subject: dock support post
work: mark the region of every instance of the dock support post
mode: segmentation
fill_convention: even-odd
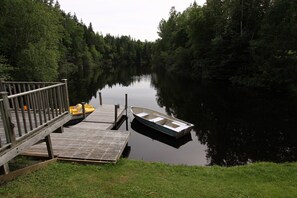
[[[102,96],[100,91],[99,93],[99,103],[101,107],[102,105]]]
[[[128,98],[128,96],[129,95],[125,94],[125,109],[127,114],[128,104],[128,100],[127,102]]]
[[[50,135],[49,135],[45,137],[45,140],[47,148],[49,158],[52,159],[54,158],[53,147],[52,149],[52,144],[51,140]]]
[[[128,94],[125,94],[125,103],[126,117],[126,131],[130,130],[128,128],[128,111],[127,113],[128,109]]]
[[[85,106],[85,102],[80,103],[82,104],[82,108],[83,118],[86,118]]]
[[[7,163],[5,163],[5,165],[4,163],[2,167],[0,167],[1,168],[1,172],[3,172],[5,176],[6,175],[10,172],[9,164]]]
[[[116,105],[115,106],[115,114],[114,127],[116,128],[117,123],[117,119],[118,111],[117,111],[119,107],[119,104],[118,104]]]
[[[63,126],[58,128],[54,131],[52,132],[54,133],[63,133],[64,131],[64,127]]]

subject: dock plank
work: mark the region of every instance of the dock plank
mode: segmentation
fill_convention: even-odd
[[[91,129],[106,130],[110,129],[110,127],[114,126],[109,123],[102,123],[86,122],[82,122],[80,123],[79,124],[72,127],[70,128],[76,128],[87,129]]]
[[[131,132],[125,131],[108,130],[86,129],[82,130],[81,128],[65,128],[64,133],[61,134],[55,133],[51,135],[52,143],[53,147],[54,155],[60,158],[75,159],[85,160],[89,160],[101,162],[110,162],[115,163],[120,157],[128,141]],[[30,155],[47,156],[47,151],[45,143],[40,143],[32,147],[24,152],[25,155]]]
[[[123,151],[128,142],[130,135],[130,131],[109,130],[114,126],[115,112],[114,105],[102,105],[81,122],[73,126],[64,128],[64,133],[53,133],[51,137],[54,155],[59,157],[59,159],[70,161],[80,161],[96,163],[116,163],[122,154]],[[22,154],[34,156],[47,156],[47,152],[45,143],[41,143],[31,147],[31,148],[27,150]],[[126,109],[120,107],[118,110],[117,120],[119,120]]]
[[[100,106],[91,114],[82,122],[87,122],[104,123],[108,123],[113,124],[115,120],[115,109],[114,105],[104,105]],[[120,107],[117,112],[117,116],[118,120],[119,118],[123,113],[125,109],[122,107]]]

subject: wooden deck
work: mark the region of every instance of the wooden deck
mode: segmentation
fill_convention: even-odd
[[[114,127],[115,115],[115,109],[114,105],[103,105],[98,108],[84,120],[76,125],[65,128],[63,133],[55,133],[51,134],[51,138],[53,147],[54,155],[62,160],[79,161],[101,163],[116,163],[122,154],[130,136],[130,132],[126,131],[109,130]],[[47,156],[47,151],[45,143],[34,145],[34,146],[24,152],[25,155],[38,156]],[[125,111],[125,109],[120,107],[117,112],[117,119],[118,121]]]
[[[112,129],[114,125],[115,119],[115,109],[114,105],[102,105],[100,106],[84,120],[80,123],[74,126],[74,127],[85,128],[91,128],[101,130],[105,130]],[[120,118],[123,114],[125,110],[124,107],[119,107],[117,111],[117,120],[121,119]]]
[[[72,118],[68,110],[69,104],[68,95],[67,80],[65,79],[60,82],[51,82],[47,83],[39,82],[7,82],[0,78],[0,112],[1,116],[0,123],[0,169],[5,174],[9,174],[9,161],[33,145],[42,140],[46,142],[49,158],[53,158],[50,138],[50,134],[55,131],[57,132],[61,132],[64,124]]]
[[[23,137],[22,136],[26,135],[28,130],[30,130],[34,127],[42,125],[42,123],[46,123],[48,121],[44,119],[44,114],[45,113],[41,112],[41,116],[39,116],[39,113],[37,113],[36,114],[37,119],[36,119],[35,123],[31,124],[33,123],[30,124],[27,111],[23,114],[23,117],[19,118],[20,122],[20,125],[17,124],[17,120],[15,112],[11,111],[11,121],[15,127],[14,126],[14,130],[18,133],[15,134],[16,138],[16,140],[18,140]],[[7,143],[6,141],[4,128],[3,123],[4,122],[0,121],[0,138],[1,142],[0,144],[4,145]],[[21,113],[21,111],[17,111],[19,112],[20,115]],[[1,117],[1,112],[0,115]],[[32,128],[32,124],[33,126]]]

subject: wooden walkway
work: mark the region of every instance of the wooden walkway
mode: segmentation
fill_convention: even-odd
[[[101,105],[91,114],[84,120],[80,123],[74,126],[74,127],[85,128],[89,128],[101,130],[105,130],[112,129],[114,125],[115,119],[115,109],[114,105]],[[119,107],[117,111],[117,120],[119,120],[125,111],[126,110],[122,107]]]
[[[82,162],[107,163],[116,163],[122,154],[130,136],[130,132],[126,131],[109,130],[114,126],[115,114],[115,109],[114,105],[103,105],[98,108],[84,120],[76,125],[64,129],[64,133],[55,133],[51,134],[52,145],[55,156],[62,160],[66,160]],[[47,156],[47,151],[45,143],[41,143],[33,146],[22,154],[33,156]],[[117,112],[117,119],[118,121],[125,111],[125,108],[119,108]]]

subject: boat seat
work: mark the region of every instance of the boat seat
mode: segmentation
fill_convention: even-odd
[[[144,117],[150,114],[147,114],[149,113],[144,112],[136,114],[136,115],[140,117]]]
[[[162,125],[165,127],[174,131],[179,132],[183,130],[188,128],[188,126],[187,125],[183,125],[175,128],[167,125]]]
[[[155,123],[163,120],[165,119],[161,117],[158,117],[148,120]]]
[[[181,122],[175,121],[173,122],[172,123],[176,125],[183,126],[188,125],[186,124]]]

